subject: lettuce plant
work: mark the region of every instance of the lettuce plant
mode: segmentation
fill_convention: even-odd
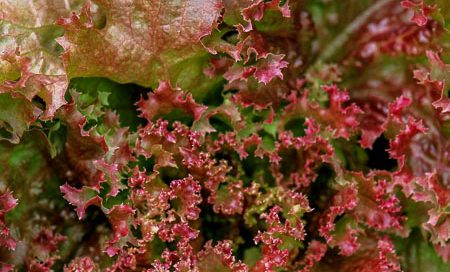
[[[0,0],[0,271],[234,271],[375,271],[450,271],[450,99],[450,2],[445,0],[139,0]]]

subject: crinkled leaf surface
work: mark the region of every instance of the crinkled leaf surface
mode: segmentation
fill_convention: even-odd
[[[33,121],[35,121],[40,112],[38,110],[36,113],[34,106],[30,102],[23,99],[17,99],[13,98],[10,94],[0,94],[0,128],[1,130],[0,139],[5,139],[10,141],[14,143],[18,143],[21,137],[24,132]]]
[[[448,4],[443,0],[361,0],[308,0],[300,1],[278,0],[33,0],[0,0],[0,136],[10,141],[0,141],[0,270],[39,271],[305,271],[444,271],[450,270],[449,204],[450,206],[448,84],[449,59]]]
[[[54,39],[62,34],[62,28],[55,26],[55,21],[61,16],[66,16],[70,14],[71,10],[76,9],[81,1],[23,0],[0,0],[0,93],[9,93],[14,96],[14,100],[9,107],[2,107],[0,110],[4,116],[9,115],[9,119],[14,118],[18,120],[22,116],[33,116],[27,119],[20,128],[14,124],[12,133],[17,137],[39,116],[43,120],[52,118],[59,107],[66,103],[64,95],[68,85],[68,81],[63,64],[59,57],[61,49]],[[38,105],[34,105],[30,102],[37,97],[43,102]],[[6,95],[1,99],[5,101]],[[16,108],[15,112],[10,110]]]
[[[93,24],[90,1],[86,4],[80,14],[58,21],[66,30],[64,37],[58,41],[65,49],[64,57],[69,77],[82,77],[97,76],[106,77],[122,83],[133,82],[146,86],[154,86],[158,79],[170,79],[170,72],[184,61],[206,53],[201,44],[200,39],[210,33],[215,25],[220,15],[221,1],[216,0],[198,1],[193,0],[183,1],[148,1],[94,0],[106,17],[106,24],[100,29]]]

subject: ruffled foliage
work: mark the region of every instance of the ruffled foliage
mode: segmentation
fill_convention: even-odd
[[[450,271],[450,34],[450,4],[443,0],[308,0],[300,1],[278,0],[128,0],[0,0],[0,271],[234,271],[376,271]]]

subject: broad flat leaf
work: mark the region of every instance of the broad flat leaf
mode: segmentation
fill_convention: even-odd
[[[29,1],[25,0],[0,0],[0,75],[0,93],[11,93],[18,97],[31,101],[36,96],[46,103],[40,108],[45,109],[40,118],[44,120],[51,119],[58,108],[65,104],[64,94],[67,88],[68,82],[62,62],[59,58],[60,48],[53,38],[62,35],[62,28],[54,25],[55,20],[61,16],[70,14],[71,9],[76,7],[80,1],[76,0],[72,1],[38,0]]]
[[[69,77],[86,77],[93,76],[106,77],[121,83],[132,82],[147,86],[155,85],[158,79],[169,79],[169,71],[175,68],[180,63],[207,53],[199,40],[210,33],[217,22],[221,8],[221,1],[216,0],[198,1],[193,0],[181,1],[172,0],[168,1],[154,0],[150,1],[96,0],[94,1],[106,15],[106,25],[100,29],[94,26],[91,8],[91,3],[88,1],[78,16],[74,14],[69,18],[58,21],[66,30],[65,35],[57,41],[65,48],[64,58]]]
[[[62,16],[66,16],[70,14],[71,10],[77,10],[85,0],[66,0],[62,1],[58,0],[0,0],[0,9],[4,20],[20,25],[27,28],[35,28],[42,27],[54,24],[57,19]]]
[[[5,139],[10,141],[13,143],[18,143],[21,136],[31,123],[35,121],[40,112],[34,108],[33,104],[23,99],[17,99],[13,98],[10,94],[0,94],[0,140]]]

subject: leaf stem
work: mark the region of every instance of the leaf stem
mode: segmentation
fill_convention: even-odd
[[[353,34],[360,29],[363,25],[367,23],[372,16],[378,11],[387,5],[392,3],[396,0],[379,0],[374,4],[357,17],[325,48],[316,61],[312,67],[314,67],[319,63],[326,62],[336,54],[336,52],[344,46],[352,35]]]

